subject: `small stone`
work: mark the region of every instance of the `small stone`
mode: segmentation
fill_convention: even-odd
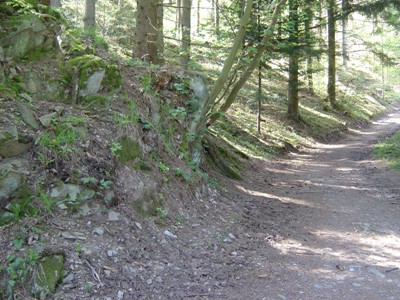
[[[166,230],[164,233],[165,236],[170,238],[173,239],[177,239],[177,236],[170,232],[171,231]]]
[[[119,221],[119,216],[120,214],[114,211],[109,211],[108,216],[108,221]]]
[[[117,253],[117,251],[115,250],[108,250],[107,252],[107,256],[110,257],[112,257],[116,255]]]
[[[68,207],[64,204],[62,203],[58,205],[59,209],[64,210],[68,209]]]
[[[104,234],[104,229],[100,227],[96,227],[94,231],[95,233],[101,236]]]
[[[111,271],[109,270],[104,270],[104,273],[106,278],[110,278],[111,276]]]
[[[235,251],[230,254],[232,256],[237,256],[239,254]]]
[[[374,268],[370,268],[368,271],[373,274],[377,276],[377,277],[384,278],[386,277],[383,273],[378,270]]]
[[[223,241],[225,243],[232,243],[233,241],[229,238],[224,238]]]
[[[153,283],[152,279],[149,279],[145,282],[149,285],[151,285]]]
[[[236,238],[232,233],[229,233],[228,237],[233,240],[237,239]]]
[[[75,275],[72,273],[71,273],[63,279],[63,284],[68,284],[75,280]]]
[[[355,272],[361,270],[362,266],[358,265],[350,265],[347,267],[348,271],[353,272]]]
[[[88,205],[87,204],[83,204],[85,205],[81,206],[80,211],[80,215],[82,216],[86,216],[90,214],[90,209]]]
[[[52,121],[57,115],[57,113],[55,112],[53,113],[51,113],[40,117],[39,120],[41,124],[45,127],[49,127],[50,126]]]
[[[35,129],[39,129],[39,125],[36,120],[34,116],[33,111],[24,104],[21,102],[17,102],[17,105],[22,117],[23,121],[30,126]]]
[[[142,230],[142,225],[140,223],[136,222],[135,223],[136,227],[140,230]]]
[[[124,295],[124,292],[122,291],[118,291],[118,296],[117,294],[118,299],[122,299]]]

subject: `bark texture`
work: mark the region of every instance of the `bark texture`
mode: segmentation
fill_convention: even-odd
[[[134,57],[154,63],[158,63],[157,40],[158,31],[157,24],[157,0],[137,0],[137,8],[136,23],[135,36]]]

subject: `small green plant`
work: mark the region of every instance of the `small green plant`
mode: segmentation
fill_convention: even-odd
[[[119,158],[119,151],[123,150],[122,149],[122,145],[119,142],[113,141],[110,148],[112,156],[116,158]]]
[[[123,126],[133,125],[137,123],[139,119],[139,118],[136,111],[136,105],[134,100],[130,100],[129,103],[129,114],[117,113],[114,116],[114,120],[116,124]]]
[[[113,183],[112,181],[103,179],[99,182],[99,188],[103,190],[105,189],[109,189],[110,187]]]
[[[164,220],[168,218],[168,214],[166,210],[161,207],[156,207],[155,210],[156,215],[160,216],[160,218]]]
[[[82,251],[82,247],[80,243],[79,242],[75,244],[75,248],[76,252],[80,255]]]
[[[158,167],[161,172],[165,172],[169,171],[169,167],[163,163],[161,162],[159,162],[158,165]]]
[[[185,85],[184,83],[176,83],[175,82],[174,87],[179,93],[186,95],[189,94],[189,90],[188,89]]]
[[[92,177],[83,177],[85,178],[81,178],[81,182],[85,185],[97,185],[98,181],[96,178]]]
[[[47,194],[43,192],[41,193],[39,198],[43,204],[44,205],[45,213],[50,213],[55,203],[52,198],[47,195]]]
[[[185,172],[179,168],[175,168],[173,169],[175,173],[178,177],[179,177],[183,178],[185,182],[189,182],[190,180],[190,175]]]
[[[180,223],[184,223],[185,220],[183,216],[179,215],[175,217],[176,222]]]
[[[10,217],[8,221],[18,221],[24,217],[29,217],[37,215],[39,211],[37,207],[31,204],[35,198],[29,188],[23,187],[17,193],[12,200],[6,207],[7,211],[10,213]]]
[[[187,114],[187,112],[185,108],[183,107],[178,107],[174,109],[170,109],[169,112],[173,118],[179,121],[183,121],[185,118]]]
[[[4,274],[7,279],[2,282],[6,282],[5,289],[5,294],[7,297],[7,299],[14,299],[14,291],[16,286],[23,286],[28,279],[29,274],[31,274],[36,263],[39,257],[38,253],[32,249],[28,249],[28,252],[24,251],[18,256],[13,254],[8,256],[4,265],[0,265],[0,274]],[[24,244],[23,234],[18,234],[13,241],[14,249],[17,251],[21,251]]]
[[[152,81],[151,76],[150,74],[144,74],[142,78],[142,84],[143,92],[149,94],[151,93],[153,89],[152,85]]]

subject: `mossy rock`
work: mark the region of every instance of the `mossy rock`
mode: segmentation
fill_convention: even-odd
[[[40,299],[44,298],[49,294],[55,292],[57,284],[62,281],[64,270],[64,257],[61,255],[56,255],[52,256],[46,256],[38,263],[34,272],[33,282],[32,289],[32,294]]]
[[[87,54],[82,56],[76,57],[66,62],[64,70],[64,79],[68,82],[72,82],[76,79],[79,90],[79,97],[90,97],[98,95],[99,91],[108,92],[119,89],[122,84],[122,78],[118,66],[110,64],[99,57],[89,54]]]
[[[240,166],[237,160],[227,150],[222,147],[218,145],[209,137],[204,137],[205,144],[205,148],[211,163],[213,163],[223,174],[229,178],[237,180],[242,180],[241,176],[232,166],[231,168],[230,163],[238,169]]]
[[[4,50],[5,57],[18,58],[24,57],[31,52],[40,51],[48,51],[57,49],[56,44],[56,34],[54,28],[56,26],[60,26],[55,19],[50,17],[48,18],[41,17],[37,14],[28,11],[26,14],[21,15],[17,14],[8,18],[4,23],[5,25],[7,34],[0,35],[0,42]]]
[[[121,149],[117,151],[116,155],[117,155],[120,162],[125,163],[129,162],[134,160],[140,156],[140,147],[138,142],[127,136],[122,136],[122,137],[118,139],[118,143],[121,145]]]
[[[164,203],[162,199],[160,198],[158,193],[156,193],[156,191],[148,189],[144,189],[142,193],[142,197],[140,199],[131,201],[132,208],[138,213],[146,217],[156,216],[157,212],[157,208],[162,207]]]

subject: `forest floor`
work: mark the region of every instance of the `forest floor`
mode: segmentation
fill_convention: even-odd
[[[52,299],[94,299],[103,300],[126,299],[370,299],[400,299],[400,204],[398,172],[389,170],[384,164],[372,158],[371,153],[374,145],[400,128],[400,104],[391,113],[375,121],[366,128],[351,129],[346,137],[333,143],[320,144],[275,160],[251,161],[244,172],[242,182],[220,178],[221,187],[218,191],[203,185],[195,197],[187,197],[180,208],[182,219],[162,221],[138,216],[123,202],[109,209],[96,206],[87,207],[76,214],[55,214],[33,221],[27,218],[9,226],[2,227],[0,233],[0,253],[2,258],[13,252],[11,243],[17,230],[24,229],[27,239],[61,250],[65,254],[66,274]],[[35,227],[47,228],[39,235],[30,230]],[[26,300],[27,291],[19,290]],[[183,187],[174,194],[183,193]]]

